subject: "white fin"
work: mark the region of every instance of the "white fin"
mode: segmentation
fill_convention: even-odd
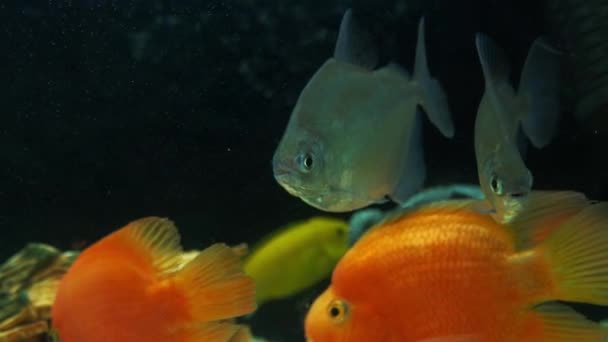
[[[524,131],[535,147],[540,148],[546,146],[556,133],[559,117],[559,89],[560,65],[559,52],[551,48],[542,37],[536,39],[532,44],[524,65],[519,83],[518,96],[523,103],[527,112],[523,125]]]
[[[366,69],[373,70],[377,65],[377,54],[370,35],[359,27],[353,17],[351,9],[347,9],[342,19],[335,48],[334,53],[334,58],[338,61],[362,67]]]
[[[422,140],[422,114],[417,110],[414,117],[410,134],[409,149],[407,153],[406,159],[397,184],[390,195],[390,198],[400,204],[405,203],[411,196],[422,188],[426,177],[426,169],[424,160]]]
[[[443,135],[449,138],[454,137],[454,128],[445,93],[437,79],[431,77],[428,69],[425,44],[424,22],[424,16],[419,21],[417,43],[415,55],[415,61],[413,77],[420,87],[421,97],[420,103],[430,120],[440,131]]]

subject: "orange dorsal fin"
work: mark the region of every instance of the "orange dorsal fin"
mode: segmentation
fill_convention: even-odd
[[[537,245],[548,237],[567,220],[574,215],[591,204],[593,202],[586,198],[584,194],[572,191],[533,191],[522,203],[521,209],[509,219],[506,225],[512,228],[516,246],[518,250],[526,249]]]
[[[109,238],[115,241],[118,240],[132,248],[140,255],[144,257],[154,268],[158,273],[165,274],[173,272],[178,268],[182,251],[180,244],[180,237],[177,229],[173,222],[166,218],[154,217],[146,217],[131,222],[126,226],[114,233]]]
[[[202,251],[176,274],[175,278],[177,286],[182,290],[189,303],[193,303],[190,308],[194,321],[207,322],[231,318],[251,313],[256,309],[254,281],[244,273],[240,255],[231,248],[224,244],[217,243]]]

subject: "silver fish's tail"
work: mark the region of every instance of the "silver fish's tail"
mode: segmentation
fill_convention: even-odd
[[[454,129],[450,111],[448,105],[447,97],[440,83],[430,75],[427,62],[425,43],[424,22],[424,17],[422,17],[419,23],[413,78],[420,85],[421,101],[421,105],[424,109],[430,120],[441,132],[445,136],[451,138],[454,134]]]
[[[541,148],[549,144],[557,131],[560,112],[559,98],[560,60],[561,54],[549,46],[542,37],[536,39],[532,44],[522,70],[517,96],[526,114],[522,122],[522,126],[525,133],[536,148]]]
[[[580,123],[593,125],[593,121],[604,120],[603,125],[608,125],[608,38],[608,3],[604,0],[550,0],[545,2],[545,14],[553,30],[560,38],[566,49],[565,60],[569,78],[573,84],[572,89],[564,89],[567,97],[571,99],[575,114]]]

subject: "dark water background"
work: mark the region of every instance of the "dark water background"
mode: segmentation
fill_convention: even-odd
[[[340,1],[238,1],[148,0],[118,1],[91,0],[49,1],[9,1],[0,3],[0,260],[16,252],[28,241],[43,241],[63,249],[81,248],[130,221],[146,215],[170,216],[179,225],[185,248],[200,248],[215,241],[252,243],[283,224],[321,213],[283,191],[273,180],[270,161],[296,99],[311,75],[332,54],[341,16],[349,6],[375,37],[383,62],[394,60],[412,70],[417,21],[423,13],[427,19],[427,51],[431,73],[441,80],[447,92],[457,130],[454,140],[446,140],[427,123],[424,134],[429,184],[477,182],[472,137],[473,121],[484,85],[472,38],[477,30],[490,34],[508,53],[516,79],[530,44],[541,33],[551,33],[541,1]],[[591,198],[608,200],[607,127],[583,128],[575,122],[566,104],[559,137],[542,152],[530,148],[526,159],[538,189],[571,189],[585,192]],[[253,319],[255,334],[284,341],[300,341],[306,306],[325,284],[292,300],[265,305]],[[603,314],[590,311],[596,319]]]

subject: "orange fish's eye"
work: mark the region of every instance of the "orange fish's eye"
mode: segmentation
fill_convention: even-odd
[[[346,318],[348,314],[348,305],[344,302],[340,300],[334,300],[329,303],[327,308],[327,312],[330,318],[336,323],[342,323]]]

